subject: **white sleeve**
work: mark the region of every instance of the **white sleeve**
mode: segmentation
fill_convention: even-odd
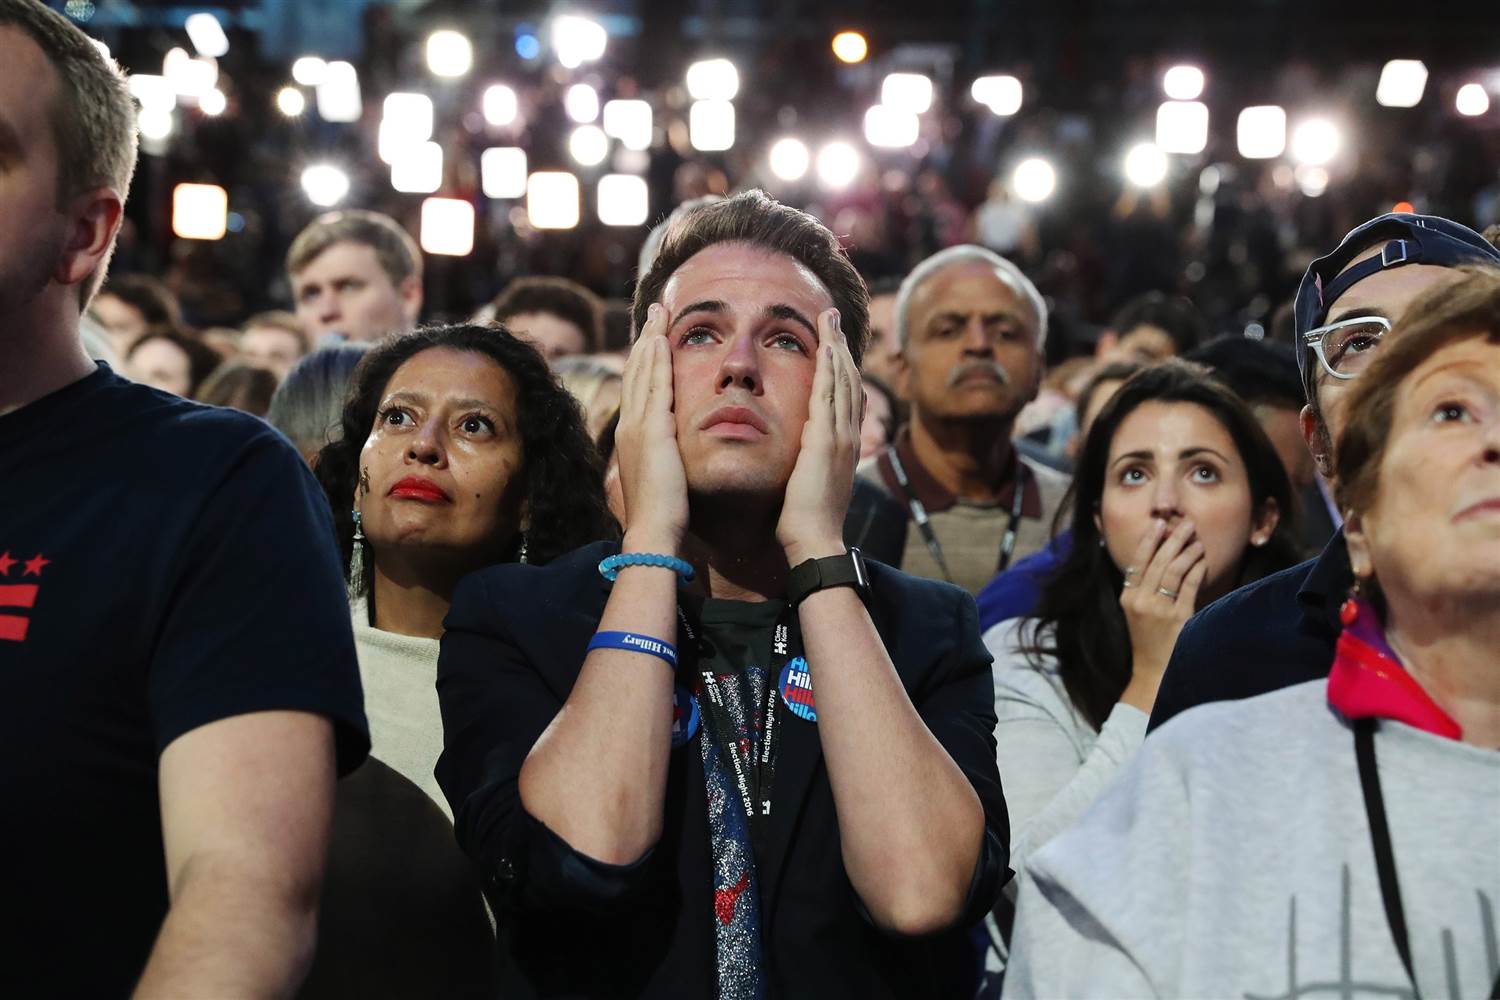
[[[1001,1000],[1062,1000],[1066,998],[1153,998],[1159,995],[1145,974],[1116,941],[1093,921],[1089,913],[1078,901],[1054,884],[1046,884],[1046,892],[1029,873],[1021,874],[1018,908]]]

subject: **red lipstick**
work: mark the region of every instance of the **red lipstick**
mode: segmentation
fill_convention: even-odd
[[[388,492],[388,496],[403,499],[410,499],[429,502],[451,502],[452,498],[447,492],[430,480],[416,476],[407,476],[396,483]]]

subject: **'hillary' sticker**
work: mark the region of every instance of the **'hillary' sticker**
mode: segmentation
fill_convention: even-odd
[[[696,734],[700,724],[700,710],[697,700],[685,686],[679,685],[674,688],[673,700],[672,743],[673,748],[681,747],[690,741]]]
[[[817,719],[810,675],[806,660],[800,656],[790,661],[782,671],[779,682],[781,700],[797,716],[807,721],[816,723]]]

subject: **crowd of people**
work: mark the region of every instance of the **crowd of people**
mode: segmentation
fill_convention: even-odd
[[[895,281],[866,281],[844,240],[815,216],[752,190],[685,203],[649,235],[630,302],[605,302],[563,276],[517,278],[467,322],[423,324],[423,255],[397,220],[358,208],[319,216],[292,242],[285,268],[291,308],[195,331],[163,284],[137,274],[106,278],[136,158],[135,111],[119,72],[79,30],[35,0],[0,3],[0,478],[14,485],[0,511],[0,784],[9,794],[0,993],[19,996],[761,997],[1497,996],[1500,969],[1500,233],[1416,213],[1372,217],[1312,261],[1290,307],[1290,341],[1215,336],[1192,301],[1155,291],[1129,298],[1087,355],[1049,358],[1049,302],[1022,266],[978,244],[941,248]]]

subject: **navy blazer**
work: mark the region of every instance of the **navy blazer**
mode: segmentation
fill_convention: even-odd
[[[662,838],[646,856],[630,866],[608,866],[575,851],[522,808],[517,781],[526,755],[562,706],[575,682],[610,590],[596,566],[616,546],[598,542],[543,566],[504,564],[470,575],[460,584],[447,620],[437,675],[446,744],[436,774],[454,812],[457,840],[482,873],[498,923],[502,997],[710,997],[716,990],[712,871],[703,768],[694,742],[672,751]],[[767,980],[771,995],[863,998],[972,996],[977,968],[968,931],[994,903],[1008,876],[1008,821],[996,763],[992,674],[971,597],[957,587],[909,576],[872,561],[870,613],[910,696],[926,725],[969,778],[985,809],[985,837],[963,918],[953,930],[921,939],[898,939],[871,923],[843,868],[832,790],[822,760],[816,724],[787,713],[783,721],[770,826],[759,873]],[[692,651],[683,647],[680,677],[693,677]]]

